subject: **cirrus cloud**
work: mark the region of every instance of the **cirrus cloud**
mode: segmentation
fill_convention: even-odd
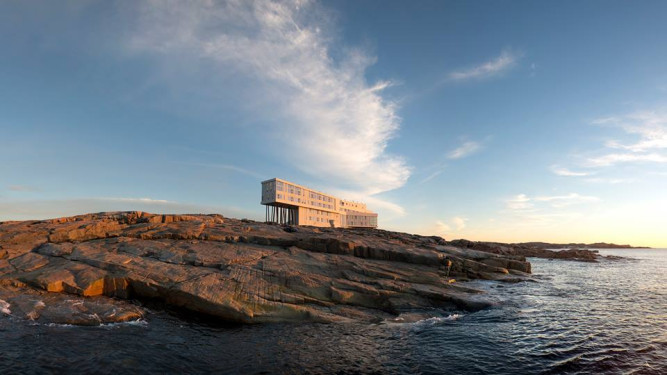
[[[502,51],[498,57],[468,69],[452,72],[448,75],[451,80],[460,80],[481,79],[496,76],[509,70],[516,65],[517,61],[523,56],[519,53],[514,53],[507,49]]]
[[[615,116],[598,119],[593,121],[595,125],[616,127],[621,129],[631,136],[637,138],[632,142],[625,142],[614,139],[606,142],[605,147],[611,151],[600,155],[588,158],[585,163],[588,167],[607,167],[622,163],[667,163],[667,112],[661,111],[643,111],[621,116]]]
[[[365,78],[365,70],[375,62],[375,57],[363,50],[336,45],[336,36],[328,26],[334,21],[312,1],[292,0],[281,2],[265,0],[244,1],[230,0],[202,2],[154,1],[141,7],[137,33],[130,40],[129,47],[134,53],[155,55],[159,57],[188,56],[192,61],[205,60],[211,76],[224,76],[233,72],[248,79],[259,102],[272,104],[272,108],[258,108],[271,123],[267,128],[255,129],[258,138],[272,148],[274,154],[310,175],[360,190],[367,194],[375,194],[403,186],[412,172],[403,157],[387,152],[388,142],[398,133],[400,122],[396,104],[382,97],[390,82],[369,83]]]
[[[556,166],[552,166],[551,171],[555,174],[561,176],[572,177],[576,177],[587,176],[591,174],[591,172],[589,172],[573,171],[569,169]]]
[[[477,142],[473,141],[466,141],[458,147],[447,154],[447,159],[460,159],[468,156],[473,154],[481,149],[481,144]]]

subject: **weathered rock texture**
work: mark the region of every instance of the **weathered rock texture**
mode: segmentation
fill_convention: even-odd
[[[439,237],[428,237],[383,231],[301,227],[295,228],[227,218],[217,215],[157,215],[139,212],[118,212],[93,214],[50,220],[0,223],[0,298],[25,317],[36,319],[46,314],[39,301],[47,306],[55,293],[82,301],[81,324],[127,320],[142,315],[141,310],[121,300],[156,299],[170,305],[236,322],[318,321],[322,322],[373,321],[419,311],[430,314],[452,310],[476,310],[490,305],[479,292],[449,280],[477,279],[518,280],[530,273],[530,265],[523,255],[477,250],[468,246],[452,246]],[[32,302],[19,303],[21,298]]]
[[[601,257],[596,250],[590,250],[575,248],[561,250],[557,251],[549,250],[543,247],[534,247],[527,244],[509,244],[489,242],[476,242],[465,240],[455,240],[448,243],[451,245],[467,249],[471,249],[503,255],[507,255],[542,258],[570,260],[590,262],[595,262]]]

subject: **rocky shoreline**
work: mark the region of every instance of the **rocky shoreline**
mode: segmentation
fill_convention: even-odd
[[[146,313],[135,301],[154,300],[177,308],[208,315],[225,322],[254,323],[279,322],[373,322],[406,318],[418,319],[454,311],[475,311],[494,304],[482,292],[465,286],[461,281],[481,279],[515,282],[530,278],[531,266],[526,257],[537,257],[594,261],[600,256],[588,250],[551,251],[535,247],[460,240],[448,242],[441,238],[377,230],[301,227],[289,227],[211,215],[159,215],[142,212],[113,212],[92,214],[49,220],[0,223],[0,315],[46,323],[92,325],[137,320]]]

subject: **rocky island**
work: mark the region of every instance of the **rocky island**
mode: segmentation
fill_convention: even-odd
[[[441,238],[378,230],[301,227],[286,226],[226,218],[219,215],[163,215],[140,212],[111,212],[37,221],[0,222],[0,315],[46,323],[94,325],[140,319],[146,312],[137,301],[154,301],[228,322],[250,323],[311,321],[334,322],[399,320],[430,316],[455,311],[484,309],[492,304],[480,291],[467,287],[461,281],[483,279],[516,282],[530,277],[531,265],[525,258],[532,256],[594,260],[598,254],[584,250],[560,253],[534,247],[460,240],[448,242]]]

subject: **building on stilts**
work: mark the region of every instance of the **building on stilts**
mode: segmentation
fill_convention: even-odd
[[[279,178],[274,178],[262,182],[262,195],[261,204],[266,206],[266,221],[282,224],[295,225],[305,225],[322,227],[361,228],[377,228],[377,214],[367,209],[366,204],[359,202],[341,199]]]

